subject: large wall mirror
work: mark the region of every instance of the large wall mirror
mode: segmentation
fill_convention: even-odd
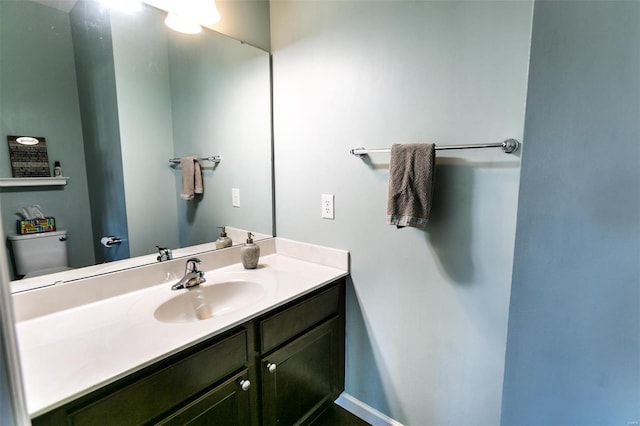
[[[59,1],[0,1],[0,132],[5,140],[8,135],[25,135],[46,138],[49,163],[60,160],[63,176],[69,176],[67,185],[39,187],[0,188],[2,223],[5,235],[16,233],[16,212],[31,205],[40,205],[46,216],[55,217],[57,229],[66,229],[69,265],[73,269],[109,262],[131,267],[130,258],[155,260],[156,246],[176,248],[215,242],[221,225],[265,235],[273,235],[270,64],[269,53],[207,29],[196,35],[177,34],[163,24],[167,13],[146,4],[134,14],[110,9],[97,0]],[[198,157],[221,156],[221,163],[201,161],[204,193],[190,201],[181,200],[182,169],[168,160],[193,155]],[[8,146],[0,147],[0,178],[12,178]],[[108,248],[100,243],[104,236],[117,236],[123,243]],[[239,190],[240,206],[232,206],[232,188]],[[13,252],[7,241],[9,257]]]

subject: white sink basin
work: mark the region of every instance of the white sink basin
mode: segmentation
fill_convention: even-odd
[[[200,321],[227,314],[250,305],[260,300],[265,295],[265,288],[257,282],[242,280],[234,280],[203,286],[195,287],[188,290],[180,290],[181,294],[165,302],[156,309],[154,316],[158,321],[174,323]]]

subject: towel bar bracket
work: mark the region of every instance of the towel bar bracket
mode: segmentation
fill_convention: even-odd
[[[504,153],[512,153],[518,150],[520,144],[519,143],[516,139],[508,139],[502,142],[502,149]]]
[[[362,158],[366,156],[367,154],[367,152],[371,152],[375,150],[366,150],[366,148],[364,147],[357,147],[359,148],[354,148],[350,150],[350,154],[351,154],[358,157],[358,158]],[[366,152],[359,152],[361,151],[368,151]]]

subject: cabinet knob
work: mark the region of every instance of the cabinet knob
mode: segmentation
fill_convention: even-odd
[[[248,391],[251,385],[250,381],[245,379],[241,379],[243,380],[240,380],[239,384],[243,392],[244,391]]]
[[[266,367],[270,373],[274,373],[275,372],[277,367],[275,363],[268,363],[267,362]]]

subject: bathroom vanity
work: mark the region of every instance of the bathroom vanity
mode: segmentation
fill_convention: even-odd
[[[81,424],[217,424],[264,425],[308,423],[332,403],[344,389],[344,336],[345,278],[348,273],[348,253],[274,238],[260,243],[263,255],[257,270],[249,272],[236,263],[209,270],[207,264],[228,263],[213,256],[239,260],[239,247],[201,255],[208,283],[202,284],[204,296],[210,288],[253,282],[263,287],[264,295],[245,306],[232,301],[233,293],[216,293],[218,298],[227,297],[230,301],[227,305],[213,305],[205,320],[191,315],[173,314],[165,308],[178,306],[174,301],[192,291],[171,292],[169,283],[162,283],[42,315],[22,311],[19,304],[36,301],[36,294],[25,294],[17,304],[18,315],[26,317],[17,323],[18,337],[25,375],[27,401],[34,425]],[[61,336],[38,336],[37,330],[56,333]],[[184,258],[172,262],[183,267]],[[169,265],[152,265],[163,269]]]

